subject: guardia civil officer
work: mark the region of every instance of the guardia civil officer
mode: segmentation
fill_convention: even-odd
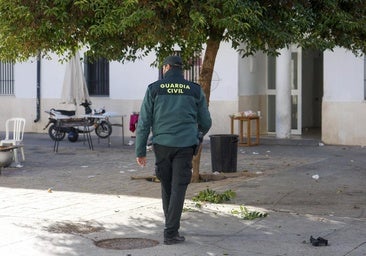
[[[146,144],[151,130],[153,135],[152,141],[155,157],[155,169],[156,175],[161,182],[162,202],[165,218],[164,239],[164,243],[169,245],[179,243],[185,241],[185,238],[179,234],[180,221],[187,187],[191,180],[192,172],[192,161],[195,149],[199,143],[199,133],[205,135],[210,128],[212,123],[206,100],[203,91],[199,85],[184,79],[183,74],[183,66],[182,59],[178,56],[168,56],[163,63],[163,79],[156,81],[148,86],[140,111],[136,134],[136,142],[135,146],[137,163],[141,166],[146,166]]]

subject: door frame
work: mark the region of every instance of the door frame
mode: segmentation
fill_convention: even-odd
[[[296,118],[296,128],[291,128],[291,134],[298,135],[302,135],[302,48],[291,46],[291,72],[290,76],[291,86],[291,106],[293,106],[293,98],[296,97],[296,113],[291,112],[291,125],[293,122],[293,118]],[[275,134],[275,123],[276,117],[272,115],[276,115],[276,110],[270,109],[275,107],[274,103],[277,92],[276,83],[275,85],[276,77],[276,63],[275,59],[269,59],[273,57],[267,55],[266,62],[267,70],[266,81],[267,115],[267,130],[268,134]],[[294,54],[296,54],[297,59],[296,62],[293,58]],[[296,89],[294,83],[296,83]]]

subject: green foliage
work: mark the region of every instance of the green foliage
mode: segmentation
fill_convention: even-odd
[[[24,60],[38,55],[39,50],[44,55],[55,53],[59,55],[70,54],[80,48],[88,49],[90,57],[104,57],[110,60],[123,61],[132,61],[145,56],[153,51],[157,53],[157,64],[178,46],[182,51],[182,57],[186,60],[200,50],[210,40],[217,42],[230,41],[233,48],[247,56],[259,50],[275,55],[277,50],[294,43],[306,48],[331,49],[338,45],[345,47],[355,52],[360,51],[366,52],[366,0],[331,0],[317,1],[301,0],[279,1],[258,0],[254,1],[242,0],[211,0],[207,1],[185,0],[181,1],[171,0],[150,1],[146,0],[40,0],[35,1],[25,0],[0,0],[0,60]]]
[[[192,200],[198,202],[207,202],[219,204],[224,202],[229,201],[236,196],[235,192],[228,190],[220,194],[213,190],[207,188],[206,190],[200,191],[198,195],[193,197]]]
[[[235,215],[239,215],[239,217],[245,220],[253,220],[257,218],[262,218],[267,216],[269,214],[255,211],[249,211],[245,206],[241,205],[239,210],[232,210],[231,213]]]
[[[198,212],[198,210],[196,209],[188,208],[184,207],[186,208],[183,208],[183,212]]]

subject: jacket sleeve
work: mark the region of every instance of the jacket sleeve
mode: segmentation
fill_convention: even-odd
[[[211,127],[212,123],[211,117],[208,108],[206,99],[202,89],[200,89],[201,91],[200,100],[199,98],[198,105],[198,112],[197,119],[199,132],[200,132],[204,135],[208,132]]]
[[[136,132],[136,136],[135,149],[136,157],[142,157],[146,156],[146,147],[152,124],[153,108],[153,103],[150,91],[151,90],[147,89],[144,99],[142,103],[139,115]]]

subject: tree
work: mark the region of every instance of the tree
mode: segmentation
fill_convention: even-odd
[[[0,0],[0,59],[21,61],[37,55],[40,50],[45,57],[51,52],[68,56],[81,47],[87,47],[89,57],[104,57],[110,60],[125,61],[144,57],[151,52],[156,52],[157,57],[155,65],[159,64],[165,56],[170,55],[175,46],[179,46],[183,57],[186,61],[205,47],[205,52],[199,80],[209,102],[212,75],[218,50],[221,42],[231,42],[232,47],[246,57],[258,51],[270,54],[277,54],[277,50],[295,44],[305,48],[332,49],[336,46],[344,47],[358,54],[366,51],[366,0],[281,0],[277,1],[267,0],[179,0],[58,0]],[[194,170],[193,181],[199,181],[200,152],[193,162]]]

